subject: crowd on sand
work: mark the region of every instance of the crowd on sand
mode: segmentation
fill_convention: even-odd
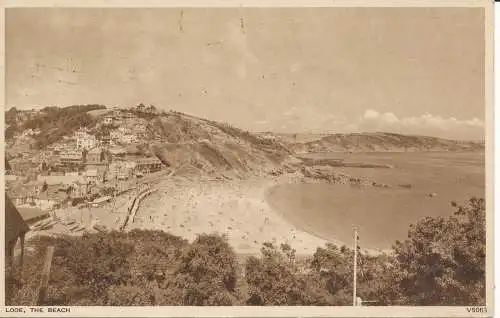
[[[163,180],[155,185],[159,190],[144,201],[136,215],[134,223],[129,224],[128,228],[151,229],[163,230],[182,237],[192,240],[200,233],[218,233],[226,235],[231,245],[237,252],[250,254],[258,253],[264,242],[272,242],[277,244],[288,243],[300,254],[306,254],[313,253],[317,247],[325,244],[324,240],[298,230],[275,211],[274,212],[266,200],[266,192],[272,187],[278,184],[300,182],[302,175],[297,173],[271,177],[255,176],[241,180],[221,180],[201,177],[197,180],[189,180],[178,177]]]

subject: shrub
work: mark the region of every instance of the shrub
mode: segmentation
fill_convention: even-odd
[[[233,305],[237,301],[236,297],[237,267],[236,255],[223,236],[202,234],[198,237],[184,253],[181,259],[181,263],[175,274],[177,282],[183,284],[178,286],[184,286],[182,301],[183,305],[199,306],[202,305]]]
[[[270,305],[274,306],[285,305],[323,305],[328,304],[325,293],[317,288],[317,280],[314,280],[312,276],[308,276],[300,273],[297,267],[294,263],[295,259],[294,252],[289,245],[282,245],[281,251],[276,248],[272,243],[264,243],[261,249],[262,258],[250,257],[246,262],[245,271],[246,279],[248,286],[248,296],[247,305],[256,305],[261,306]]]
[[[485,254],[486,238],[485,203],[484,199],[471,198],[464,206],[459,206],[455,203],[451,203],[456,209],[454,216],[446,217],[425,218],[410,228],[408,240],[396,243],[394,250],[397,261],[396,270],[401,277],[398,287],[400,288],[403,301],[415,305],[435,305],[446,304],[451,306],[456,305],[485,305]]]
[[[352,305],[353,279],[353,251],[344,246],[340,248],[331,244],[318,248],[312,257],[297,259],[294,248],[285,243],[278,248],[270,243],[263,243],[260,257],[251,256],[244,262],[244,279],[240,279],[242,270],[237,261],[237,257],[224,236],[201,234],[192,244],[182,238],[160,231],[133,230],[127,233],[86,234],[82,237],[47,237],[39,236],[28,242],[33,251],[26,253],[23,272],[16,268],[6,268],[6,305],[33,305],[47,246],[56,246],[45,305],[114,305],[118,306],[141,305],[173,305],[220,306],[245,304],[250,305]],[[463,207],[453,204],[457,211],[450,217],[425,218],[410,228],[408,240],[396,243],[391,254],[372,255],[358,254],[357,295],[364,300],[374,301],[373,305],[485,305],[485,199],[471,198]]]

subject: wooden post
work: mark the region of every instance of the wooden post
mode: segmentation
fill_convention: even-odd
[[[88,227],[89,229],[92,228],[92,203],[89,202],[88,205],[89,216],[88,217],[89,223]]]
[[[357,246],[358,245],[357,240],[358,236],[358,232],[357,228],[354,228],[354,258],[353,263],[354,261],[353,278],[353,306],[357,306],[357,249],[358,251]]]
[[[25,237],[25,233],[24,233],[19,236],[20,241],[20,245],[21,249],[20,256],[19,267],[21,271],[22,271],[24,256],[24,249]]]
[[[9,243],[5,250],[6,252],[6,266],[11,268],[11,270],[13,270],[12,265],[13,267],[14,250],[17,243],[17,239],[14,243]]]
[[[54,246],[50,246],[48,247],[47,248],[47,252],[45,258],[45,260],[40,283],[37,300],[36,302],[37,306],[41,306],[43,303],[46,295],[46,291],[48,286],[49,277],[50,277],[51,264],[54,252]]]

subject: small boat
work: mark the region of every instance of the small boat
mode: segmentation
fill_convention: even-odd
[[[76,221],[72,219],[63,219],[62,221],[61,219],[61,224],[66,225],[71,225],[75,223],[76,223]]]
[[[52,228],[55,224],[55,222],[50,222],[40,227],[40,230],[46,230]]]
[[[36,223],[30,226],[31,231],[32,230],[36,230],[41,227],[42,223]]]
[[[31,228],[33,230],[39,230],[43,228],[52,222],[52,220],[48,219],[50,220],[42,220],[32,225]]]
[[[73,225],[69,228],[72,232],[73,231],[78,228],[82,226],[79,224],[75,224]]]
[[[40,231],[48,230],[52,228],[53,228],[54,224],[49,224],[51,225],[48,225],[40,229]]]
[[[50,220],[44,219],[39,221],[38,221],[31,226],[37,227],[45,224],[50,222]]]
[[[101,232],[106,232],[106,227],[103,227],[105,226],[99,224],[95,224],[94,226],[93,224],[93,228],[98,231]]]
[[[39,225],[37,226],[31,226],[30,229],[32,231],[39,231],[40,230],[40,226]]]

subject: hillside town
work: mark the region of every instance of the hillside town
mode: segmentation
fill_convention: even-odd
[[[43,148],[16,152],[17,146],[28,142],[42,133],[39,128],[22,130],[12,137],[12,147],[7,147],[5,170],[6,192],[26,221],[31,224],[57,214],[63,210],[96,207],[107,202],[137,185],[143,177],[162,169],[162,162],[154,155],[135,152],[130,149],[151,137],[146,133],[147,121],[120,109],[103,109],[95,111],[98,119],[95,127],[90,128],[85,126],[78,127],[74,132]],[[18,112],[16,120],[21,123],[36,117],[36,112]],[[137,112],[152,112],[142,104],[132,109]],[[77,230],[83,230],[82,226]]]

